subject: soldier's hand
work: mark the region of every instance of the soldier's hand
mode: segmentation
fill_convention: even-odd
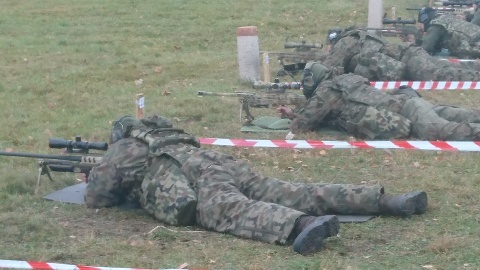
[[[292,109],[290,107],[282,105],[283,106],[278,106],[276,110],[279,117],[283,119],[284,118],[293,119],[294,117],[294,113]]]

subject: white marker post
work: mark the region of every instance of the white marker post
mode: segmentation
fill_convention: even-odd
[[[367,27],[370,28],[383,28],[383,0],[369,0],[368,19],[368,23]]]
[[[143,119],[144,117],[144,112],[145,98],[143,93],[140,93],[136,95],[136,118],[139,119]]]
[[[239,27],[237,30],[237,47],[238,53],[239,75],[242,80],[255,81],[260,80],[260,55],[258,38],[256,26],[248,26],[244,27]]]

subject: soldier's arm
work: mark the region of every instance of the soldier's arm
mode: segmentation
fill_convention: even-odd
[[[316,90],[313,96],[308,100],[306,105],[298,112],[296,114],[291,126],[291,131],[296,134],[298,133],[312,131],[319,128],[320,125],[325,122],[325,119],[327,116],[337,104],[335,103],[341,102],[341,94],[338,92],[330,91],[327,84],[321,84]],[[327,83],[331,83],[330,81]]]
[[[135,181],[142,181],[145,174],[145,165],[148,152],[148,147],[137,140],[133,138],[127,138],[119,141],[110,146],[99,165],[93,168],[90,173],[88,179],[88,183],[85,194],[85,201],[87,206],[93,208],[109,207],[121,204],[125,201],[127,194],[130,193]]]
[[[476,10],[475,14],[474,14],[472,19],[471,22],[472,23],[476,25],[480,26],[480,8]]]
[[[443,39],[446,34],[446,30],[441,26],[437,25],[433,25],[428,28],[428,29],[422,40],[422,48],[426,51],[431,55],[433,55],[441,50],[441,43]]]

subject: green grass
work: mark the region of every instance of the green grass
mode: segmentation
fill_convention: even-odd
[[[176,0],[154,1],[117,0],[95,1],[25,1],[3,0],[0,12],[0,105],[2,109],[0,120],[0,149],[38,153],[59,153],[48,148],[48,139],[52,137],[71,139],[77,134],[90,141],[107,141],[111,121],[122,115],[135,113],[135,94],[142,92],[146,98],[146,114],[157,113],[170,117],[176,125],[199,137],[282,139],[285,134],[244,134],[239,131],[238,100],[231,98],[195,96],[198,90],[229,92],[252,89],[238,79],[236,29],[241,26],[255,25],[258,29],[261,50],[281,51],[286,37],[293,41],[324,42],[328,28],[365,24],[367,16],[367,0],[273,1],[192,1]],[[292,181],[383,184],[388,192],[398,193],[418,189],[428,191],[430,202],[427,214],[406,220],[395,218],[378,218],[366,223],[342,225],[340,236],[327,240],[322,252],[306,257],[295,254],[290,247],[266,244],[203,230],[195,227],[179,228],[165,226],[141,211],[122,211],[115,209],[88,209],[84,206],[68,205],[42,200],[43,195],[75,183],[76,175],[56,173],[54,183],[44,179],[37,195],[35,191],[37,167],[34,159],[0,157],[0,237],[2,244],[0,259],[27,260],[118,267],[174,268],[186,263],[191,267],[219,269],[480,269],[479,222],[480,167],[478,153],[392,150],[310,150],[239,148],[204,146],[232,154],[247,161],[258,171]],[[433,102],[479,107],[479,92],[436,92],[422,93]],[[403,8],[422,6],[415,0],[396,1],[384,0],[384,10],[396,6],[398,17],[417,17]],[[298,139],[337,139],[326,134],[312,133],[301,135]],[[255,115],[274,115],[273,109],[254,109]],[[137,88],[133,82],[144,79],[143,88]]]

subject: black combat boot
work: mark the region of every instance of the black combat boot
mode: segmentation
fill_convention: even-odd
[[[320,250],[322,246],[322,242],[324,239],[338,234],[339,230],[339,221],[337,217],[333,215],[329,215],[325,216],[302,216],[298,218],[295,224],[294,232],[296,236],[292,246],[294,251],[298,253],[303,255],[307,255]]]
[[[427,206],[427,194],[423,191],[415,191],[399,195],[392,195],[382,194],[379,199],[380,213],[381,214],[391,215],[394,216],[409,217],[413,214],[421,214],[425,213]]]

